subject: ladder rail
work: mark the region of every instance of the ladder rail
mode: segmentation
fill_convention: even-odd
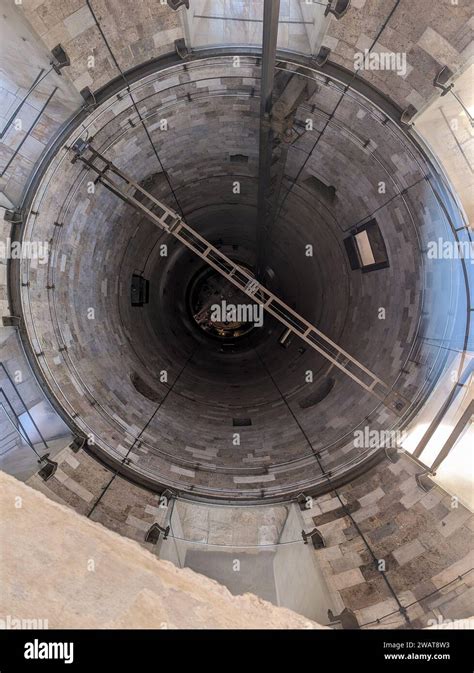
[[[369,369],[314,326],[260,283],[249,273],[230,259],[184,221],[179,215],[141,187],[136,181],[90,146],[86,145],[79,150],[73,145],[74,161],[78,159],[98,174],[97,180],[124,201],[142,212],[147,218],[161,229],[178,240],[195,254],[258,304],[266,311],[363,388],[383,402],[390,392],[390,387]],[[398,403],[395,408],[399,410],[401,402],[404,407],[407,401],[399,393],[395,393]],[[153,205],[149,207],[136,198],[138,192]],[[125,189],[108,175],[115,175],[126,184]],[[97,158],[105,164],[101,169],[93,162]],[[86,150],[90,151],[93,160],[84,156]]]
[[[134,197],[125,194],[122,198],[141,210],[150,220],[172,235],[242,291],[259,304],[268,312],[325,357],[335,366],[346,373],[367,391],[372,392],[375,385],[379,384],[388,389],[383,381],[310,323],[261,284],[250,274],[237,265],[186,223],[176,215],[179,225],[174,230],[163,221],[163,217],[155,213]],[[370,378],[370,386],[354,374],[344,365],[337,361],[329,352],[309,338],[313,332],[322,340],[324,345],[328,344],[336,351],[336,355],[342,355],[352,364]],[[173,211],[166,209],[161,203],[132,180],[121,171],[111,166],[111,171],[130,184],[161,208],[173,215]],[[204,248],[203,253],[179,232],[184,229],[201,242]],[[227,272],[209,257],[212,251],[223,263],[231,268],[233,273]],[[119,186],[103,175],[99,178],[102,183],[111,185],[115,194]],[[247,290],[247,284],[241,283],[236,276],[237,271],[256,289],[251,291]],[[301,330],[285,315],[289,314],[304,325],[305,329]],[[279,311],[274,308],[272,304],[278,305]]]

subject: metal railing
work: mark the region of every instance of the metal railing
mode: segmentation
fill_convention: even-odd
[[[48,183],[54,178],[56,169],[66,160],[69,153],[64,145],[65,139],[73,133],[72,137],[78,138],[89,126],[94,124],[95,118],[104,112],[103,106],[97,112],[89,117],[82,130],[79,129],[80,122],[85,120],[88,113],[84,110],[79,111],[66,127],[45,156],[41,164],[36,167],[31,179],[23,205],[26,213],[31,211],[34,202],[36,210],[40,210],[40,206],[44,198]],[[369,100],[371,105],[379,110],[381,121],[389,132],[402,138],[411,136],[413,142],[413,128],[409,133],[396,122],[392,124],[386,124],[387,119],[396,120],[397,111],[376,91],[372,89],[364,82],[355,82],[362,106],[369,111]],[[335,86],[344,84],[347,80],[346,74],[335,66],[330,64],[317,70],[309,67],[306,59],[293,55],[286,55],[282,50],[279,55],[278,69],[285,70],[288,64],[298,63],[301,68],[306,67],[301,76],[314,77],[322,83],[330,79]],[[177,57],[166,57],[152,63],[146,68],[137,69],[131,87],[134,92],[138,94],[142,88],[151,82],[161,82],[162,78],[166,78],[168,67],[180,64]],[[66,405],[67,413],[78,423],[82,430],[93,432],[95,429],[85,416],[79,416],[74,410],[61,388],[60,383],[44,361],[40,365],[46,377],[50,377],[51,393],[58,405]],[[202,50],[191,55],[187,68],[192,69],[198,69],[206,65],[209,59],[222,55],[224,64],[228,56],[235,53],[235,49],[221,48],[213,50]],[[125,92],[121,82],[117,81],[102,90],[97,100],[107,109],[111,107],[115,99],[111,94]],[[426,383],[416,396],[412,406],[418,407],[426,397],[437,379],[437,375],[434,365],[428,372]],[[62,150],[58,166],[52,174],[48,176],[44,190],[39,197],[35,196],[35,191],[44,177],[44,170],[62,145]],[[372,451],[367,451],[341,465],[335,470],[335,474],[342,473],[364,461]],[[101,409],[98,402],[95,407],[113,428],[120,430],[126,437],[130,436],[127,429],[115,419],[108,416],[105,409]],[[258,55],[253,48],[239,49],[242,57],[249,66],[253,64]],[[174,101],[160,106],[156,105],[151,113],[147,114],[147,120],[169,108],[173,109],[178,101]],[[114,457],[116,447],[104,437],[101,442],[104,452],[108,452]],[[157,476],[146,468],[134,466],[140,475],[153,481]],[[437,162],[429,154],[425,173],[430,174],[433,169],[432,164],[438,166]],[[300,481],[301,490],[312,485],[311,479],[305,478]],[[440,187],[439,183],[434,184],[430,180],[429,187],[435,193]],[[221,495],[220,491],[209,487],[209,496]],[[28,354],[32,362],[37,362],[37,353],[32,352]],[[278,490],[267,486],[265,491],[269,494]],[[28,314],[28,310],[25,305],[24,312],[18,309],[20,315]],[[454,199],[453,193],[449,189],[448,200]],[[86,389],[86,385],[79,376],[80,385]],[[280,466],[292,464],[292,461],[284,461]],[[254,497],[254,492],[249,490],[246,495]],[[28,268],[24,274],[26,283],[28,279]],[[420,140],[416,137],[414,145],[420,145]],[[195,466],[196,470],[205,469],[205,466]],[[411,419],[416,413],[410,410],[409,415]],[[33,322],[33,334],[34,324],[30,309],[29,317]],[[470,326],[466,324],[467,334]],[[139,79],[144,74],[145,80]],[[253,468],[247,468],[253,473]],[[442,351],[438,346],[438,353]],[[211,97],[207,94],[204,98]],[[224,95],[221,91],[218,95]],[[242,91],[238,95],[244,95]],[[464,265],[464,259],[460,263]],[[351,93],[349,89],[347,96]],[[177,486],[181,485],[176,481]]]
[[[13,426],[19,434],[36,454],[39,455],[33,444],[41,443],[47,450],[49,447],[42,433],[34,419],[30,411],[11,376],[5,366],[4,363],[0,362],[0,372],[4,373],[13,393],[13,395],[6,390],[4,386],[0,386],[0,395],[4,402],[0,402],[0,404]],[[22,414],[26,413],[35,431],[40,439],[40,442],[35,442],[26,428],[21,419]],[[13,405],[18,404],[24,409],[23,413],[18,413]]]
[[[398,415],[409,406],[409,402],[398,392],[391,390],[389,386],[367,368],[276,296],[255,279],[252,275],[225,255],[190,226],[174,211],[158,200],[96,150],[87,142],[80,139],[73,145],[74,161],[78,160],[97,174],[96,182],[100,182],[115,195],[142,213],[157,226],[178,240],[220,274],[306,343]],[[110,175],[118,177],[119,182]]]

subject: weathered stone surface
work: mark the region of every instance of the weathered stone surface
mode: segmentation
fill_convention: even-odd
[[[359,569],[350,570],[336,574],[331,578],[331,582],[335,590],[341,590],[364,582],[364,578]]]
[[[286,609],[276,607],[250,594],[236,597],[219,584],[187,569],[178,569],[169,562],[159,560],[134,542],[122,537],[60,505],[52,502],[39,493],[11,477],[0,472],[0,508],[1,514],[0,535],[3,540],[15,540],[14,544],[0,546],[0,614],[48,620],[49,628],[293,628],[317,629],[325,628]],[[21,497],[21,508],[15,505]]]
[[[378,561],[383,561],[387,578],[402,604],[416,603],[409,609],[409,618],[418,626],[424,626],[433,616],[432,610],[436,608],[446,620],[471,616],[467,606],[474,581],[473,534],[469,527],[474,517],[462,504],[450,511],[441,502],[452,500],[436,485],[427,495],[416,484],[414,477],[418,465],[406,455],[401,455],[397,464],[383,463],[339,491],[353,504],[364,502],[365,506],[353,513],[354,520],[362,516],[358,524]],[[331,547],[316,551],[317,560],[325,562],[325,575],[333,588],[337,587],[344,606],[355,611],[362,622],[374,622],[377,628],[405,628],[405,621],[395,609],[395,615],[387,617],[392,598],[390,591],[381,574],[378,562],[374,562],[370,553],[354,525],[348,526],[348,516],[328,523],[332,531],[343,530],[346,541],[333,540]],[[356,584],[355,570],[361,573],[364,581]],[[349,568],[348,564],[357,562],[357,568]],[[439,518],[439,507],[443,507],[443,517]],[[387,473],[391,479],[384,480]]]
[[[419,540],[415,540],[400,547],[392,552],[397,561],[401,565],[415,558],[424,552],[425,548]]]

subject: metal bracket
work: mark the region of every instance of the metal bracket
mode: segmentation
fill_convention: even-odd
[[[405,125],[407,125],[411,124],[411,121],[414,116],[418,111],[411,103],[402,113],[400,118],[400,122]]]
[[[4,220],[13,224],[23,224],[23,214],[21,209],[10,210],[6,209],[4,215]]]
[[[302,529],[302,536],[304,544],[308,544],[308,539],[312,539],[313,547],[316,549],[320,549],[326,547],[324,539],[320,531],[315,527],[311,532],[307,533]]]
[[[163,498],[169,500],[177,496],[176,495],[171,489],[167,488],[161,493],[160,498]]]
[[[328,609],[328,618],[331,623],[340,623],[343,629],[360,629],[358,621],[353,611],[347,608],[343,608],[345,609],[338,615],[333,614],[332,610]]]
[[[179,8],[183,6],[188,10],[189,8],[189,0],[167,0],[167,3],[170,8],[175,11],[179,9]]]
[[[57,74],[62,75],[61,69],[65,67],[70,66],[70,60],[66,52],[61,44],[57,44],[51,51],[53,58],[50,63],[53,68]]]
[[[2,323],[4,327],[20,327],[22,323],[22,318],[17,316],[3,316],[2,319]]]
[[[79,93],[84,100],[86,106],[88,110],[94,110],[98,105],[95,96],[89,87],[84,87],[86,88],[81,89]]]
[[[69,447],[74,453],[78,453],[85,446],[86,442],[86,437],[76,436],[72,442],[71,443]]]
[[[176,53],[180,58],[184,60],[189,54],[189,51],[184,38],[180,38],[180,39],[175,40],[174,44]]]
[[[303,493],[300,493],[297,497],[296,499],[298,504],[301,511],[306,511],[309,509],[307,505],[308,505],[308,499],[310,499],[310,497]]]
[[[333,14],[338,20],[342,18],[347,12],[350,8],[350,0],[329,0],[328,4],[326,7],[324,15],[325,17],[329,14]]]
[[[89,145],[88,141],[87,141],[82,138],[78,138],[71,148],[75,155],[71,161],[74,164],[77,160],[77,159],[81,157],[87,149],[88,149]]]
[[[415,479],[417,484],[423,491],[428,492],[435,486],[431,478],[432,473],[428,471],[424,471],[426,472],[419,473],[415,475]]]
[[[400,452],[398,448],[393,447],[387,448],[389,447],[385,447],[384,452],[388,460],[392,463],[397,463],[400,458]]]
[[[58,463],[49,459],[49,453],[48,453],[41,457],[40,462],[45,463],[43,467],[38,472],[39,476],[45,481],[49,480],[55,473],[58,467]]]
[[[448,85],[447,82],[453,77],[454,73],[445,65],[441,70],[436,76],[433,82],[433,86],[442,90],[441,97],[445,96],[454,86],[453,82]]]
[[[323,67],[329,58],[331,52],[330,48],[323,46],[322,46],[319,51],[315,58],[313,59],[315,63],[318,67]]]
[[[152,544],[156,544],[159,540],[161,534],[163,534],[163,540],[167,539],[170,529],[169,525],[165,528],[158,524],[154,522],[147,532],[145,536],[145,542],[148,542]]]

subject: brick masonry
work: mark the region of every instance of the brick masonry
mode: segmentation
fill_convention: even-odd
[[[408,625],[398,609],[398,605],[370,555],[361,535],[341,507],[328,509],[324,504],[338,499],[332,492],[318,498],[303,513],[307,532],[315,525],[323,536],[327,546],[314,552],[316,560],[324,575],[334,606],[341,611],[346,607],[353,610],[362,628],[421,628],[429,624],[429,620],[463,619],[471,616],[474,579],[473,529],[474,516],[460,504],[454,508],[452,497],[436,486],[426,494],[416,483],[415,475],[421,470],[406,453],[395,464],[385,461],[337,491],[356,521],[356,514],[364,509],[368,496],[376,503],[369,516],[358,521],[359,530],[366,538],[377,560],[385,560],[386,574],[402,606],[407,606]],[[82,514],[90,514],[91,519],[137,541],[156,554],[156,547],[144,542],[144,534],[155,521],[165,526],[168,511],[160,505],[160,497],[117,476],[102,498],[102,493],[113,474],[83,451],[73,455],[67,448],[58,457],[61,471],[45,483],[36,475],[27,482],[53,499],[69,505]],[[285,515],[285,506],[242,509],[200,505],[178,501],[177,505],[183,525],[181,535],[185,540],[224,545],[275,544]],[[402,505],[402,493],[417,493],[416,503]]]
[[[426,494],[417,484],[414,475],[420,472],[420,468],[406,453],[394,464],[384,461],[361,477],[339,489],[339,493],[378,561],[385,560],[386,576],[402,605],[407,607],[407,614],[413,628],[423,628],[430,620],[464,618],[471,616],[474,579],[473,527],[474,515],[444,491],[436,486]],[[354,611],[360,625],[375,628],[407,628],[404,618],[400,614],[395,600],[352,521],[340,507],[323,514],[323,506],[329,495],[314,500],[312,508],[304,513],[308,530],[314,524],[323,534],[327,547],[314,551],[332,591],[332,597],[342,610],[345,606]]]
[[[52,253],[49,265],[23,264],[31,284],[22,291],[31,343],[53,392],[81,428],[118,460],[135,444],[128,458],[131,468],[176,488],[197,489],[209,495],[274,496],[286,489],[301,490],[324,479],[302,434],[261,363],[250,352],[244,363],[197,347],[182,316],[187,284],[197,267],[189,255],[172,245],[167,259],[159,256],[160,235],[99,185],[94,195],[87,191],[87,176],[63,148],[52,162],[37,193],[24,237],[51,241]],[[463,291],[461,270],[423,258],[419,241],[447,234],[446,217],[423,177],[429,167],[403,134],[352,91],[344,100],[286,202],[269,245],[269,257],[278,273],[275,286],[282,297],[390,384],[396,380],[410,400],[438,375],[441,350],[422,336],[446,335],[456,330],[446,309],[452,295]],[[258,121],[258,100],[252,95],[259,74],[254,59],[244,59],[237,73],[230,59],[218,58],[176,66],[138,82],[133,91],[187,220],[230,252],[236,243],[245,259],[251,253],[255,227]],[[330,371],[337,384],[316,409],[299,406],[328,373],[326,360],[295,343],[285,352],[271,338],[263,351],[265,365],[274,374],[327,469],[339,472],[361,461],[371,450],[354,446],[353,430],[368,425],[373,429],[397,428],[397,418],[384,405],[374,410],[373,398],[341,373]],[[89,137],[126,171],[143,181],[161,170],[128,97],[121,94],[100,106],[86,122]],[[352,273],[342,244],[350,225],[383,206],[377,217],[389,252],[390,267],[372,274]],[[294,178],[339,95],[337,86],[318,77],[318,92],[298,109],[298,119],[314,118],[314,131],[303,133],[289,153],[285,180]],[[141,311],[130,308],[128,278],[143,262],[154,289],[154,302]],[[313,174],[337,189],[334,204],[325,203],[304,181]],[[138,374],[165,404],[160,407],[136,391],[129,376]],[[252,426],[241,430],[242,444],[238,450],[232,444],[232,417],[252,417]],[[158,196],[176,207],[167,182],[158,176],[154,188]],[[165,369],[176,383],[171,394],[156,374]],[[382,202],[376,186],[386,180],[387,191]],[[314,258],[304,258],[305,244],[313,243]],[[229,159],[238,152],[249,159],[238,165]],[[313,385],[304,381],[307,370],[316,372]],[[427,318],[419,324],[422,295]],[[239,195],[232,192],[235,179],[242,183]],[[387,311],[385,320],[376,319],[381,306]],[[160,130],[161,119],[167,119],[168,131]],[[409,187],[403,199],[397,194]]]
[[[129,0],[96,0],[92,5],[114,55],[115,62],[102,38],[91,11],[83,0],[24,0],[20,5],[5,7],[2,17],[9,39],[5,49],[7,62],[15,63],[3,85],[0,122],[3,126],[38,74],[40,65],[49,69],[50,50],[60,43],[65,49],[72,63],[59,76],[52,72],[25,104],[21,113],[25,127],[21,130],[11,129],[0,142],[0,157],[4,166],[12,157],[34,117],[56,85],[58,89],[53,100],[34,128],[10,167],[0,179],[2,203],[19,203],[30,173],[39,157],[60,127],[83,104],[78,92],[86,86],[95,91],[124,72],[154,58],[173,52],[175,40],[185,38],[180,12],[174,12],[165,4],[151,0],[143,0],[130,11]],[[420,110],[438,94],[432,83],[437,73],[447,64],[455,73],[466,64],[472,54],[472,20],[467,3],[438,2],[435,9],[429,0],[403,0],[392,16],[379,41],[374,47],[375,52],[401,52],[407,56],[407,73],[402,77],[392,70],[360,70],[358,75],[395,101],[402,109],[411,104]],[[376,0],[358,1],[341,21],[331,18],[325,24],[323,44],[330,47],[332,61],[354,72],[354,55],[371,46],[394,4]],[[280,45],[305,53],[304,36],[293,33],[285,38],[289,25],[283,22],[280,27]],[[282,16],[297,14],[289,7],[282,6]],[[29,54],[24,61],[20,54]]]

